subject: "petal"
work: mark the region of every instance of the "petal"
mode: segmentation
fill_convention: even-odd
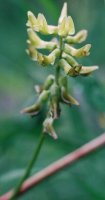
[[[27,14],[28,16],[28,23],[27,21],[26,25],[31,28],[35,28],[37,25],[37,20],[33,13],[30,11],[29,10]]]
[[[62,23],[62,22],[65,16],[66,18],[67,16],[67,3],[65,2],[62,9],[60,17],[59,18],[58,24],[59,22],[59,24]]]
[[[75,28],[73,20],[71,16],[69,16],[68,19],[68,24],[69,30],[69,34],[72,35],[75,33]]]
[[[81,74],[79,75],[85,75],[83,76],[91,74],[92,72],[100,68],[97,66],[89,66],[91,67],[87,66],[82,66],[82,67],[79,73]]]

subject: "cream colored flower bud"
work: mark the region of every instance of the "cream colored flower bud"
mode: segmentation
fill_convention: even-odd
[[[91,47],[91,44],[88,44],[84,46],[79,49],[75,49],[75,48],[67,44],[66,43],[64,49],[65,53],[66,53],[70,54],[75,57],[80,57],[87,56],[91,53],[89,51]]]
[[[70,16],[68,17],[64,17],[61,23],[58,27],[58,35],[62,36],[63,37],[64,37],[70,34],[71,35],[75,33],[75,30],[73,21],[71,17]]]
[[[26,24],[27,26],[33,29],[37,27],[37,20],[33,13],[30,11],[29,10],[27,14],[28,16],[28,22]]]
[[[69,64],[73,67],[77,66],[78,65],[79,65],[77,61],[71,56],[65,53],[64,54],[63,52],[62,57],[66,59]]]
[[[87,76],[85,75],[89,75],[94,71],[100,68],[97,66],[82,66],[82,67],[79,73],[81,74],[79,75]]]
[[[75,36],[67,36],[67,38],[65,38],[65,40],[68,44],[72,44],[81,43],[86,40],[88,34],[87,30],[83,30],[79,31]]]
[[[56,133],[53,127],[53,123],[54,119],[51,117],[47,117],[43,123],[43,131],[44,133],[48,133],[49,135],[55,139],[57,139],[58,138]]]
[[[54,64],[55,61],[58,56],[59,58],[60,53],[60,49],[56,49],[52,51],[48,56],[44,56],[44,63],[42,63],[46,65],[50,64]]]
[[[65,16],[66,18],[67,16],[67,3],[65,2],[62,9],[61,14],[59,18],[59,19],[58,23],[61,24]]]
[[[59,66],[64,69],[65,73],[68,74],[69,74],[69,72],[72,68],[68,63],[66,60],[62,59],[59,61]]]
[[[35,48],[40,49],[47,49],[52,50],[57,47],[57,44],[55,42],[49,41],[51,42],[45,41],[41,39],[40,38],[32,29],[28,29],[27,31],[28,33],[30,44],[34,46]]]
[[[31,55],[30,56],[33,61],[37,61],[38,63],[43,64],[44,60],[44,56],[33,47],[35,46],[29,45],[29,49],[25,51],[29,54],[27,55]]]
[[[48,25],[46,20],[44,16],[44,15],[39,13],[38,16],[37,21],[39,32],[41,32],[43,34],[48,34]],[[36,29],[36,31],[37,31],[37,30]]]

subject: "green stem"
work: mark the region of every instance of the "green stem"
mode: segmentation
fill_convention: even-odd
[[[57,62],[56,66],[55,77],[55,81],[58,86],[59,84],[59,80],[58,82],[59,79],[60,71],[60,67]],[[60,37],[59,42],[60,49],[61,53],[60,51],[60,57],[59,55],[58,62],[62,56],[63,48],[63,44],[62,37]]]
[[[29,163],[27,168],[22,178],[19,183],[16,187],[12,196],[10,199],[10,200],[14,200],[17,196],[17,195],[19,192],[23,183],[29,175],[33,166],[36,161],[40,151],[45,138],[45,134],[43,134],[45,133],[41,134],[41,136],[39,140],[39,142],[36,148],[35,147],[35,151],[30,162]]]

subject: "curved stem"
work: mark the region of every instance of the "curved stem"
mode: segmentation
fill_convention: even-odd
[[[36,161],[40,151],[45,138],[45,134],[43,134],[45,133],[41,134],[41,136],[39,140],[39,142],[36,148],[35,149],[35,150],[30,162],[29,163],[27,168],[24,174],[19,183],[14,190],[12,197],[11,196],[10,200],[14,200],[17,196],[20,191],[21,187],[23,183],[29,175],[33,166]]]

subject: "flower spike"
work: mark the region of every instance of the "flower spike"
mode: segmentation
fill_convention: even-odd
[[[91,44],[87,44],[79,48],[75,48],[74,44],[80,44],[86,40],[88,34],[87,30],[81,30],[75,34],[75,28],[74,23],[72,17],[67,15],[67,3],[65,2],[61,11],[60,17],[59,17],[57,25],[49,25],[45,16],[40,12],[37,17],[30,11],[28,11],[28,16],[27,27],[28,38],[27,42],[28,44],[28,48],[26,51],[31,58],[34,62],[38,62],[42,66],[47,67],[51,67],[56,70],[55,76],[51,74],[46,79],[43,84],[39,85],[35,85],[35,90],[38,96],[37,101],[33,105],[22,110],[21,113],[27,113],[33,116],[37,115],[41,110],[44,104],[48,102],[47,106],[48,110],[47,116],[43,123],[43,132],[46,133],[46,132],[50,135],[55,139],[57,139],[57,136],[53,126],[54,121],[59,118],[61,113],[60,104],[64,103],[70,106],[74,105],[79,107],[79,102],[73,97],[69,94],[68,89],[68,84],[67,80],[68,76],[74,78],[78,76],[88,76],[93,72],[98,69],[98,66],[85,66],[75,59],[83,57],[90,55]],[[41,35],[47,35],[53,38],[49,41],[41,40]],[[44,52],[43,54],[43,50],[47,50]],[[61,72],[62,69],[62,74]]]

